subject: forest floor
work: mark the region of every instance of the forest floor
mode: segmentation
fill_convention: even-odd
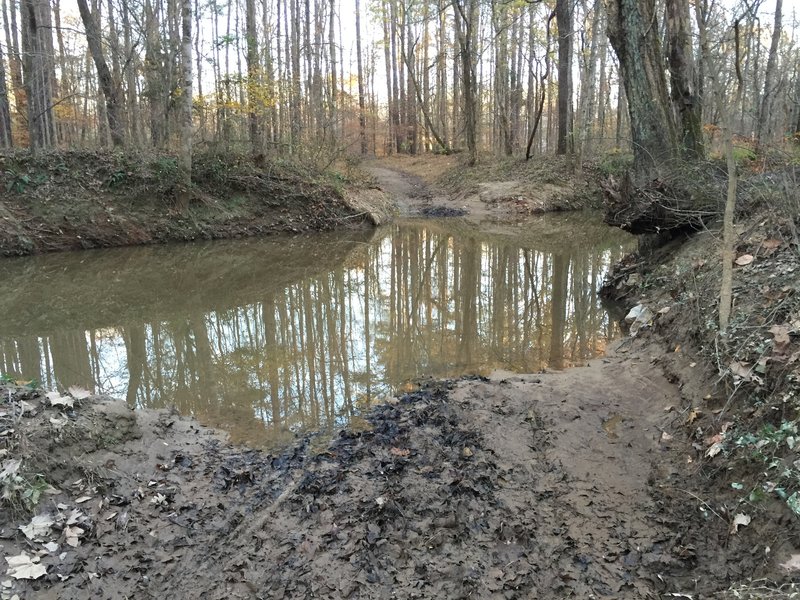
[[[741,227],[733,330],[723,345],[712,327],[718,280],[715,233],[707,232],[648,257],[630,259],[617,269],[608,291],[627,305],[641,304],[634,332],[605,357],[566,371],[524,375],[508,373],[432,383],[372,408],[362,427],[340,431],[333,439],[309,434],[276,455],[228,444],[222,435],[168,411],[132,411],[121,402],[90,396],[79,388],[50,394],[20,382],[4,382],[0,407],[0,490],[5,506],[0,515],[0,549],[9,566],[0,580],[0,598],[14,598],[423,598],[800,598],[794,584],[800,564],[798,426],[800,249],[792,213],[763,213]],[[383,162],[370,164],[379,185],[409,213],[440,204],[439,191]]]

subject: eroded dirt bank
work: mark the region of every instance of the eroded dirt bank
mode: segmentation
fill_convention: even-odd
[[[681,426],[672,407],[681,405],[681,393],[650,360],[660,349],[643,345],[565,372],[522,376],[499,373],[490,380],[470,379],[434,384],[375,407],[360,429],[342,431],[331,441],[307,436],[278,456],[230,446],[215,433],[170,412],[131,411],[123,403],[71,394],[46,396],[27,387],[5,384],[0,408],[3,450],[2,555],[13,564],[1,579],[3,597],[38,598],[429,598],[433,597],[530,598],[656,598],[667,592],[711,594],[744,577],[775,573],[762,557],[768,539],[773,558],[787,558],[792,549],[788,535],[769,537],[764,529],[744,527],[733,536],[728,514],[700,514],[692,490],[679,488],[681,465],[667,440]],[[685,498],[686,514],[678,510],[665,497]],[[32,489],[39,497],[35,508],[30,501]]]
[[[0,155],[0,254],[6,256],[55,251],[211,239],[226,239],[275,233],[325,230],[367,223],[378,224],[391,218],[391,201],[354,172],[322,171],[285,162],[254,161],[253,157],[234,155],[205,155],[194,157],[193,187],[186,198],[180,198],[176,188],[177,162],[169,155],[133,155],[78,151],[40,154],[18,153]]]

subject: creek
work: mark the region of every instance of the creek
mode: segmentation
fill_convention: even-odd
[[[209,426],[228,431],[233,442],[268,448],[284,444],[300,432],[357,425],[363,409],[422,380],[485,374],[498,370],[525,372],[566,368],[601,354],[618,333],[616,323],[596,294],[610,265],[632,246],[632,237],[603,225],[595,214],[544,215],[514,223],[474,225],[460,220],[406,219],[370,232],[363,230],[273,238],[72,252],[0,261],[0,280],[5,283],[0,305],[0,371],[16,378],[36,380],[47,388],[77,386],[124,399],[133,407],[158,408],[171,406]]]

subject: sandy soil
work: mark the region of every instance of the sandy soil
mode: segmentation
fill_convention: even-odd
[[[14,387],[4,389],[6,415],[29,405],[27,414],[16,419],[24,440],[9,451],[24,462],[21,471],[46,473],[54,495],[45,494],[35,512],[50,518],[52,525],[31,540],[18,530],[31,516],[4,512],[1,534],[3,556],[34,555],[47,572],[34,581],[5,579],[5,591],[23,598],[468,598],[656,598],[665,593],[709,594],[727,588],[732,578],[758,574],[765,569],[753,552],[765,530],[732,534],[726,517],[709,514],[702,528],[675,508],[698,512],[692,490],[679,490],[680,453],[664,440],[678,435],[682,424],[667,407],[681,404],[681,392],[648,359],[659,347],[641,344],[572,370],[534,375],[497,374],[490,379],[467,379],[433,384],[374,408],[360,429],[342,431],[331,441],[307,436],[278,456],[225,445],[218,435],[170,412],[133,412],[119,402],[91,398],[77,402],[74,411],[60,412],[37,393]],[[69,517],[82,530],[76,547],[69,545]],[[778,544],[772,550],[784,558],[789,549]],[[681,495],[683,504],[668,502],[671,495]],[[52,422],[66,420],[55,433]]]
[[[507,220],[529,215],[579,209],[597,205],[598,195],[594,178],[578,178],[557,160],[547,164],[537,161],[530,163],[515,161],[493,161],[471,168],[464,167],[457,156],[428,155],[421,157],[394,155],[362,163],[361,168],[376,179],[380,188],[397,199],[401,212],[411,215],[420,214],[427,216],[463,216],[473,221]]]

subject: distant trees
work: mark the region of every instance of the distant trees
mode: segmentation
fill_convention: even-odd
[[[7,86],[6,81],[6,72],[2,46],[0,46],[0,148],[9,148],[13,145],[11,117]]]
[[[714,134],[721,118],[709,96],[711,78],[740,71],[744,84],[733,115],[737,135],[764,146],[783,143],[799,126],[800,53],[785,22],[781,0],[769,16],[758,1],[742,7],[740,60],[729,51],[718,70],[709,63],[732,9],[707,0],[546,0],[535,2],[496,0],[188,0],[78,0],[77,6],[55,0],[0,0],[0,145],[37,148],[84,147],[153,148],[185,153],[186,144],[217,151],[244,151],[254,156],[284,154],[327,160],[344,152],[367,154],[464,151],[472,164],[483,151],[508,156],[546,152],[576,153],[580,159],[613,148],[635,151],[637,171],[645,177],[665,161],[721,151]]]
[[[57,142],[53,98],[55,83],[54,50],[52,33],[53,27],[49,0],[20,0],[21,32],[23,63],[23,74],[27,107],[27,116],[31,149],[47,149],[55,146]]]

